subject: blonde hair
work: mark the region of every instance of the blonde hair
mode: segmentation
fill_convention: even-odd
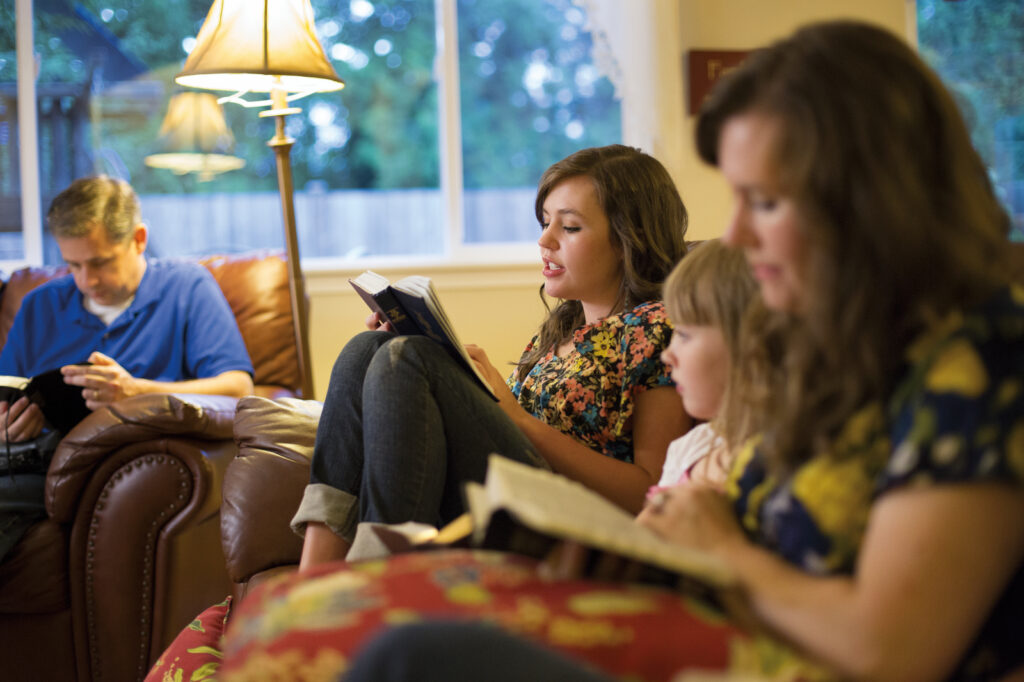
[[[709,240],[698,245],[673,269],[664,285],[664,298],[667,312],[673,325],[685,324],[716,327],[720,331],[728,353],[729,367],[726,389],[717,415],[711,420],[714,430],[726,440],[728,451],[740,444],[749,434],[742,407],[736,397],[745,392],[745,386],[739,386],[745,374],[741,372],[743,347],[742,338],[746,313],[751,304],[758,296],[758,286],[741,251],[729,247],[717,240]]]

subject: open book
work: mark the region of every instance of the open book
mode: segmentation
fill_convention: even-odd
[[[62,433],[66,433],[91,412],[85,402],[81,386],[65,384],[59,368],[36,375],[32,378],[8,376],[0,376],[0,400],[12,403],[26,394],[31,402],[38,404],[49,424]]]
[[[378,312],[382,318],[390,321],[396,332],[403,335],[424,335],[440,343],[456,361],[464,366],[491,397],[497,399],[490,385],[479,371],[459,340],[442,306],[430,279],[422,276],[408,276],[392,284],[383,276],[368,270],[348,281],[372,311]]]
[[[466,483],[467,505],[471,519],[473,544],[486,548],[504,549],[538,557],[546,555],[558,540],[571,540],[595,550],[613,554],[638,562],[644,567],[637,575],[637,581],[675,586],[690,592],[714,598],[714,592],[735,586],[736,578],[728,565],[705,553],[668,542],[634,521],[635,517],[583,485],[558,474],[519,463],[497,455],[490,455],[485,484]]]
[[[674,588],[719,604],[737,581],[729,566],[712,556],[667,542],[646,528],[635,523],[634,517],[591,490],[558,474],[528,466],[497,455],[490,455],[485,484],[466,483],[467,513],[439,531],[420,524],[385,526],[378,524],[360,524],[353,548],[363,539],[373,550],[363,557],[349,555],[349,559],[368,558],[420,548],[465,544],[464,537],[469,536],[471,545],[541,558],[547,555],[559,540],[572,540],[592,549],[591,559],[596,561],[602,553],[610,553],[638,562],[632,580]]]

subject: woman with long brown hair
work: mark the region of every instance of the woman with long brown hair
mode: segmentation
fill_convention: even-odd
[[[756,657],[773,679],[797,679],[994,680],[1024,673],[1024,288],[1010,282],[1008,223],[951,95],[903,40],[865,23],[835,22],[813,25],[755,54],[720,84],[703,107],[695,133],[702,159],[719,168],[734,191],[734,212],[722,240],[743,251],[763,298],[744,320],[743,383],[752,389],[735,396],[753,436],[737,453],[723,490],[683,484],[661,494],[637,519],[672,543],[706,552],[731,566],[761,638]],[[555,671],[560,680],[596,678],[552,656],[486,628],[451,625],[439,639],[426,627],[395,631],[375,650],[396,653],[394,671],[375,679],[404,680],[398,665],[421,672],[426,643],[435,661],[487,650],[489,679],[516,679],[512,671]],[[679,619],[679,629],[666,633],[664,645],[700,637],[743,639],[735,631]],[[549,565],[561,577],[579,576],[581,552],[567,545]],[[442,667],[416,679],[460,679]]]
[[[992,679],[1024,663],[1024,291],[1010,284],[1006,260],[1008,223],[950,94],[905,42],[865,23],[838,22],[811,26],[753,56],[713,93],[697,125],[700,156],[719,168],[734,191],[734,213],[723,239],[743,251],[761,289],[764,308],[747,339],[763,389],[744,396],[758,439],[740,453],[729,477],[727,496],[691,486],[674,491],[662,507],[646,511],[639,520],[673,541],[709,551],[732,564],[760,622],[799,650],[848,677],[876,679]]]
[[[652,157],[630,147],[616,145],[582,150],[551,166],[540,180],[535,209],[541,232],[538,242],[543,262],[544,295],[560,300],[526,350],[508,384],[479,347],[467,349],[500,399],[495,403],[430,339],[373,331],[357,336],[344,347],[334,368],[318,430],[309,484],[292,526],[305,535],[301,569],[346,555],[357,521],[447,523],[462,512],[462,483],[483,480],[488,454],[495,453],[558,471],[591,487],[625,508],[639,510],[647,488],[658,480],[667,444],[689,426],[659,357],[671,334],[660,299],[661,282],[685,252],[686,210],[665,168]]]

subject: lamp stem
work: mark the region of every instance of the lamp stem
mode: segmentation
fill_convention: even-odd
[[[274,149],[276,160],[278,185],[282,204],[286,244],[286,254],[289,273],[289,288],[296,345],[296,350],[302,383],[301,392],[304,399],[314,398],[308,335],[308,315],[304,282],[301,266],[294,207],[292,174],[290,160],[290,153],[294,140],[284,134],[284,113],[275,116],[276,134],[267,144]]]

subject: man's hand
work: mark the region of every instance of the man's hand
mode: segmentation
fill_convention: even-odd
[[[83,387],[83,394],[88,408],[94,410],[117,401],[140,393],[139,382],[113,359],[99,352],[93,352],[88,359],[91,365],[68,365],[61,368],[65,383]]]
[[[39,435],[44,425],[44,418],[41,410],[38,405],[30,402],[26,395],[11,404],[6,401],[0,401],[0,442],[19,442],[29,440]]]

